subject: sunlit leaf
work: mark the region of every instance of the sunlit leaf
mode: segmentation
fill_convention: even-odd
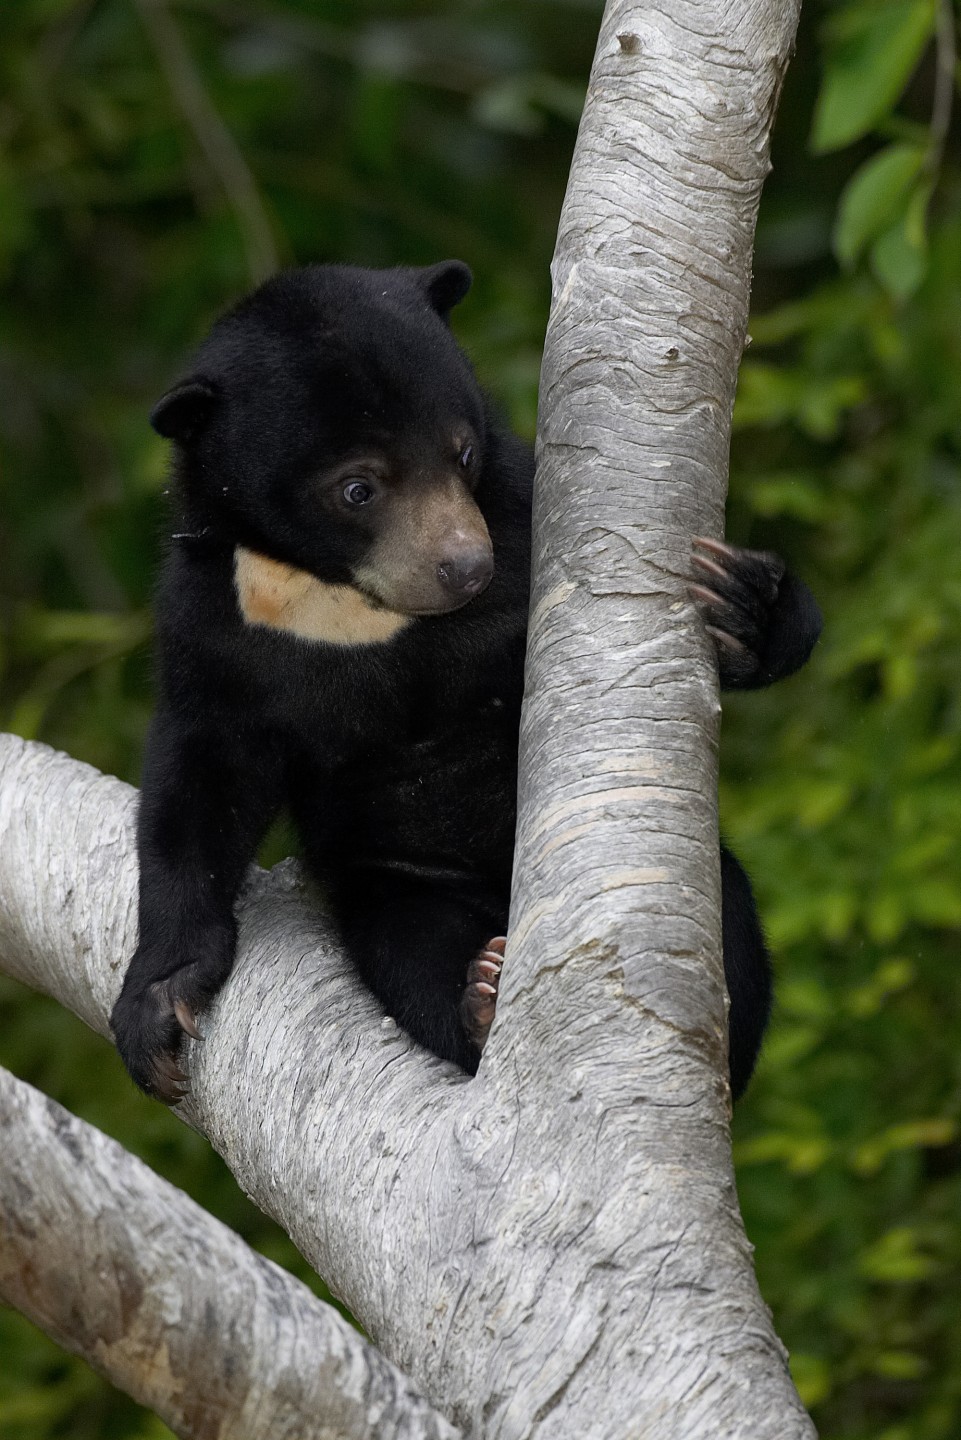
[[[956,1137],[958,1128],[955,1120],[944,1118],[933,1118],[902,1123],[889,1127],[878,1135],[860,1145],[852,1156],[852,1166],[859,1174],[874,1174],[890,1155],[900,1150],[945,1146]]]
[[[813,829],[819,829],[828,823],[850,803],[851,795],[850,785],[841,780],[813,783],[805,787],[805,793],[799,809],[799,817],[803,824]]]
[[[894,1380],[912,1380],[921,1377],[928,1367],[922,1356],[912,1352],[891,1350],[879,1352],[874,1361],[874,1372],[884,1378]]]
[[[903,214],[874,241],[870,251],[872,270],[894,299],[903,301],[910,297],[922,283],[926,272],[927,244],[924,221],[931,186],[923,181],[914,188]]]
[[[920,1251],[916,1233],[910,1226],[900,1226],[890,1230],[860,1256],[859,1269],[866,1278],[875,1281],[896,1284],[905,1284],[922,1280],[931,1274],[935,1263],[931,1258]]]
[[[815,112],[811,143],[815,151],[823,152],[841,148],[867,133],[889,112],[900,96],[932,34],[936,15],[936,0],[867,0],[859,5],[842,8],[836,23],[836,40],[829,54],[823,83]]]
[[[887,998],[908,986],[915,977],[916,969],[910,961],[902,958],[894,958],[881,964],[867,983],[852,988],[848,996],[848,1006],[852,1014],[860,1018],[865,1018],[877,1012]],[[883,927],[886,931],[892,929],[896,933],[904,923],[903,914],[899,906],[894,916],[886,916]],[[872,908],[869,912],[869,918],[873,918],[874,912]],[[889,897],[884,894],[879,899],[885,900]]]
[[[758,514],[769,517],[788,516],[813,524],[826,518],[832,507],[831,496],[815,481],[802,473],[795,472],[754,481],[752,496],[753,505]]]
[[[832,1387],[829,1367],[823,1359],[815,1355],[801,1352],[795,1352],[790,1355],[790,1364],[791,1374],[803,1404],[807,1407],[815,1406],[826,1398],[831,1392]]]
[[[927,152],[921,146],[897,144],[880,151],[857,170],[842,194],[834,236],[835,252],[842,263],[850,265],[858,258],[870,242],[902,219],[915,181],[923,169]]]
[[[911,908],[917,919],[928,924],[961,927],[961,888],[953,881],[941,881],[933,877],[918,882],[912,889],[910,899]]]

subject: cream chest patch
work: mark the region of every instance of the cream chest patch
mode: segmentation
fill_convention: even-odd
[[[384,643],[412,622],[411,617],[373,605],[361,593],[350,586],[325,583],[306,572],[238,546],[234,558],[234,578],[241,613],[248,624],[259,625],[295,635],[306,640],[338,645],[364,645]]]

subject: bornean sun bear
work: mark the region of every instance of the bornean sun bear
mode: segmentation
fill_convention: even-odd
[[[348,954],[390,1015],[421,1044],[473,1073],[493,1019],[507,922],[514,834],[517,751],[528,607],[533,456],[495,416],[448,326],[448,315],[470,286],[470,271],[453,260],[423,269],[374,270],[317,264],[278,275],[223,316],[199,350],[190,374],[156,404],[151,423],[174,444],[175,522],[157,597],[158,704],[147,745],[139,817],[139,941],[111,1019],[118,1048],[135,1082],[170,1104],[184,1093],[178,1049],[231,971],[236,945],[235,899],[259,842],[278,810],[286,805],[300,834],[306,864],[324,883]],[[722,685],[744,688],[769,684],[802,665],[819,635],[821,617],[810,593],[775,556],[695,539],[692,590],[715,640]],[[730,997],[730,1069],[733,1095],[739,1096],[752,1073],[771,1005],[770,966],[747,877],[722,846],[724,964]]]

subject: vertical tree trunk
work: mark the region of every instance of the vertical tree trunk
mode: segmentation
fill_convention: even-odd
[[[798,18],[795,0],[664,0],[658,4],[612,0],[605,12],[552,267],[554,299],[541,380],[534,571],[513,908],[504,991],[514,1004],[488,1058],[499,1085],[518,1084],[530,1126],[541,1112],[563,1150],[540,1171],[540,1203],[527,1207],[518,1257],[552,1244],[566,1256],[563,1293],[544,1301],[532,1326],[563,1323],[563,1334],[543,1342],[564,1377],[563,1404],[542,1433],[706,1437],[811,1435],[755,1282],[737,1204],[729,1148],[716,805],[717,692],[712,656],[686,593],[692,534],[722,534],[732,405],[747,321],[753,235],[772,121]]]

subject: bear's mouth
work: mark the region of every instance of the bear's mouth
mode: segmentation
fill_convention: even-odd
[[[463,608],[485,591],[492,580],[494,571],[492,552],[488,549],[475,563],[470,571],[456,575],[453,579],[444,574],[445,564],[408,569],[395,579],[370,565],[360,567],[352,573],[351,582],[354,588],[373,609],[416,618],[452,613]]]
[[[422,618],[453,613],[464,608],[481,594],[487,587],[489,581],[485,582],[461,597],[446,599],[440,605],[417,607],[387,601],[366,586],[354,580],[353,587],[374,611],[390,614],[399,614],[412,618]]]

